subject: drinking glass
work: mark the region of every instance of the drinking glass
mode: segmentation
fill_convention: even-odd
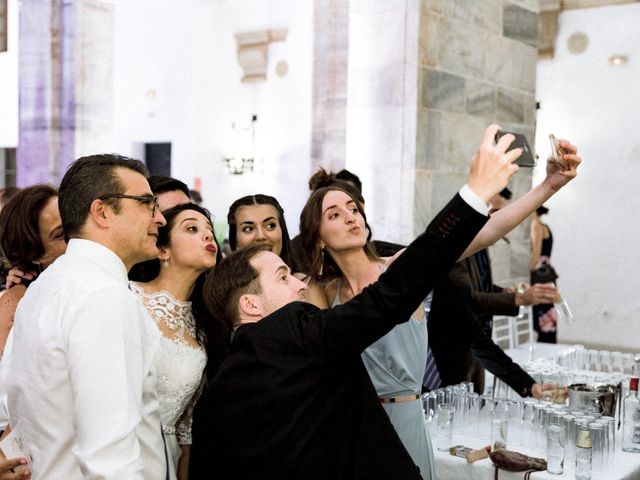
[[[437,406],[436,423],[436,441],[437,449],[443,451],[448,451],[452,445],[453,433],[453,422],[455,409],[453,404],[441,404]]]
[[[484,441],[490,441],[492,413],[493,412],[494,400],[490,395],[481,395],[478,400],[478,436]]]
[[[525,403],[515,400],[510,400],[507,404],[507,412],[509,429],[510,443],[520,445],[522,434],[523,408]]]
[[[598,372],[600,371],[599,356],[598,351],[592,349],[587,351],[588,357],[588,370]]]
[[[464,391],[461,389],[453,392],[453,403],[455,412],[454,413],[453,425],[454,431],[456,435],[460,435],[464,427],[465,421],[465,416],[467,405],[466,406],[467,395],[466,388]]]
[[[474,382],[470,381],[464,381],[466,382],[461,382],[461,385],[466,389],[467,393],[471,393],[474,392]]]
[[[611,372],[611,351],[602,350],[598,352],[598,359],[600,367],[599,371],[607,373]]]
[[[604,429],[602,424],[597,422],[592,422],[588,424],[591,433],[592,443],[592,474],[594,478],[601,478],[604,466],[603,462],[604,456],[604,448],[605,444],[604,435]]]
[[[492,415],[491,430],[491,444],[493,449],[507,448],[508,430],[508,408],[506,402],[495,403]]]
[[[550,422],[547,428],[547,471],[552,474],[559,475],[563,473],[564,458],[565,452],[565,442],[566,436],[564,423],[562,419],[562,414],[557,413],[553,413],[551,417]]]
[[[433,392],[426,393],[422,395],[423,409],[425,414],[425,418],[428,424],[430,424],[435,416],[436,412],[437,404],[437,396],[436,392],[432,391]]]
[[[623,373],[623,369],[622,354],[621,352],[615,351],[616,352],[611,352],[611,371],[617,373]]]
[[[625,353],[622,355],[623,373],[627,375],[632,375],[633,373],[634,361],[634,355],[631,353]]]
[[[467,408],[465,416],[465,421],[466,429],[467,433],[474,436],[478,434],[479,413],[480,405],[480,397],[476,392],[471,392],[467,394]]]
[[[575,459],[575,448],[576,434],[575,421],[574,423],[576,417],[570,414],[564,414],[562,417],[564,423],[565,429],[565,459],[568,463]]]

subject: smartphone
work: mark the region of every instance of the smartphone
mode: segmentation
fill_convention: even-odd
[[[553,134],[549,134],[549,137],[551,145],[551,150],[553,158],[555,163],[563,169],[566,170],[568,169],[568,163],[563,159],[563,155],[564,151],[560,146],[559,141]]]
[[[522,155],[515,161],[515,164],[521,167],[534,167],[536,163],[534,156],[525,136],[517,133],[498,131],[496,134],[495,139],[496,143],[503,136],[509,133],[515,137],[514,141],[513,141],[506,151],[509,151],[515,148],[522,148]]]

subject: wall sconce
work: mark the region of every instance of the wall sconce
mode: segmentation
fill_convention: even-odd
[[[257,114],[252,114],[249,126],[239,126],[234,122],[231,127],[234,133],[235,141],[235,146],[229,156],[223,158],[223,162],[228,172],[231,174],[237,175],[253,171],[255,152],[255,126],[258,119]]]
[[[254,158],[247,158],[229,157],[223,159],[223,163],[224,163],[229,173],[236,175],[242,174],[248,171],[253,171]]]

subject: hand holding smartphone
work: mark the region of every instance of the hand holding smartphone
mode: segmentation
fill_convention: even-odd
[[[560,141],[553,135],[555,134],[550,134],[549,137],[551,145],[551,149],[554,163],[564,170],[566,170],[569,168],[567,162],[563,159],[564,150],[560,146]]]
[[[497,131],[495,138],[496,144],[501,137],[507,134],[512,134],[515,138],[509,147],[507,151],[517,148],[522,148],[522,155],[515,161],[515,164],[521,167],[534,167],[536,164],[533,154],[524,135],[510,132]]]

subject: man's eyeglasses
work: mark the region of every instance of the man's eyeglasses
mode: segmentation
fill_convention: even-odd
[[[158,202],[158,197],[151,195],[144,195],[140,196],[121,194],[106,194],[97,198],[100,200],[104,200],[112,198],[123,199],[130,199],[135,200],[148,207],[153,217],[159,207]]]

